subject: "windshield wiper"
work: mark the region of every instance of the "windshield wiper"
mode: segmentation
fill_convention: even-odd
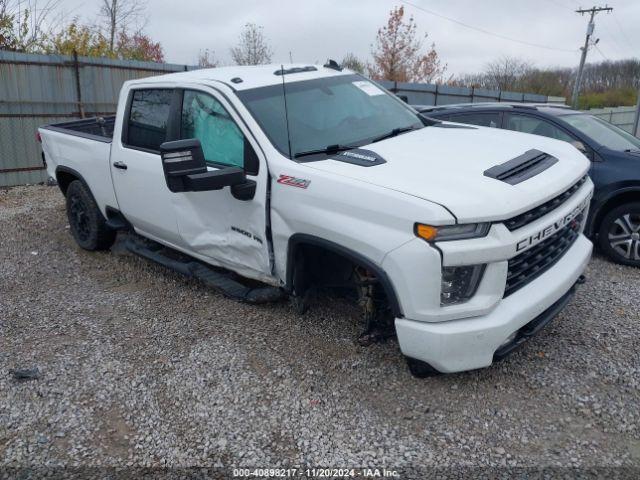
[[[388,132],[373,139],[370,143],[375,143],[386,139],[394,137],[407,132],[421,128],[422,127],[409,126],[407,127],[403,127],[395,128],[389,132]]]
[[[343,151],[351,150],[360,147],[357,145],[346,145],[334,144],[321,149],[317,149],[295,153],[292,157],[297,158],[319,154],[331,154]],[[403,127],[395,128],[389,132],[379,136],[368,142],[369,143],[374,143],[414,130],[416,130],[423,127],[407,126],[409,127]]]
[[[342,145],[336,144],[334,145],[330,145],[326,147],[321,149],[317,149],[295,153],[292,157],[297,158],[318,154],[331,154],[352,149],[357,148],[357,146],[349,145]]]

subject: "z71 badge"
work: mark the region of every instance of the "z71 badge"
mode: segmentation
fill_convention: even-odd
[[[311,181],[309,180],[298,178],[292,176],[286,175],[280,175],[277,181],[277,183],[290,186],[306,189],[310,185]]]

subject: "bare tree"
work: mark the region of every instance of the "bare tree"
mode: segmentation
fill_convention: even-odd
[[[366,69],[366,64],[361,60],[353,53],[347,53],[341,62],[341,66],[362,74],[364,74]]]
[[[231,48],[231,55],[234,62],[238,65],[257,65],[270,63],[273,53],[272,49],[268,44],[263,32],[263,27],[252,23],[247,23],[240,36],[238,46]]]
[[[35,53],[45,51],[46,43],[50,35],[49,33],[55,22],[54,14],[61,0],[0,0],[0,49],[14,50]]]
[[[487,64],[485,68],[485,74],[487,82],[489,88],[494,88],[500,90],[513,90],[517,88],[521,79],[531,71],[533,67],[530,62],[514,57],[504,56],[497,60]]]
[[[220,64],[218,60],[215,56],[215,52],[212,50],[206,49],[200,51],[198,57],[198,66],[202,68],[214,68],[219,66]]]
[[[110,52],[113,52],[116,45],[116,36],[118,31],[127,32],[133,23],[139,22],[146,8],[146,2],[143,0],[102,0],[100,11],[100,15],[106,19],[106,28],[108,35]]]

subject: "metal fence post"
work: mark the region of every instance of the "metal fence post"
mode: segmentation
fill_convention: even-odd
[[[640,89],[639,89],[634,122],[633,130],[632,130],[634,135],[640,138]]]
[[[85,118],[84,108],[82,100],[81,84],[80,79],[80,73],[79,64],[77,50],[73,50],[73,58],[74,70],[76,89],[77,101],[80,114],[81,118]]]

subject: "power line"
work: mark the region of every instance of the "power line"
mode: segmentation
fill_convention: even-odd
[[[414,4],[408,1],[400,0],[403,3],[424,12],[446,20],[464,27],[470,29],[477,31],[481,33],[517,43],[533,47],[556,51],[575,53],[577,49],[563,49],[529,42],[517,39],[500,34],[489,31],[482,28],[473,26],[433,11]]]
[[[636,52],[632,45],[630,40],[622,26],[618,20],[616,15],[614,13],[612,16],[614,20],[617,24],[623,37],[628,45],[632,52]]]
[[[597,44],[594,44],[595,49],[596,49],[605,60],[609,61],[609,59],[601,50],[598,46]]]
[[[545,0],[549,3],[551,3],[557,6],[568,10],[572,12],[574,11],[573,8],[565,4],[555,0]]]
[[[619,41],[618,36],[613,34],[613,31],[609,29],[609,28],[604,21],[601,24],[610,40],[615,44],[613,47],[620,56],[624,56],[623,50],[627,49],[626,45],[624,45]]]

